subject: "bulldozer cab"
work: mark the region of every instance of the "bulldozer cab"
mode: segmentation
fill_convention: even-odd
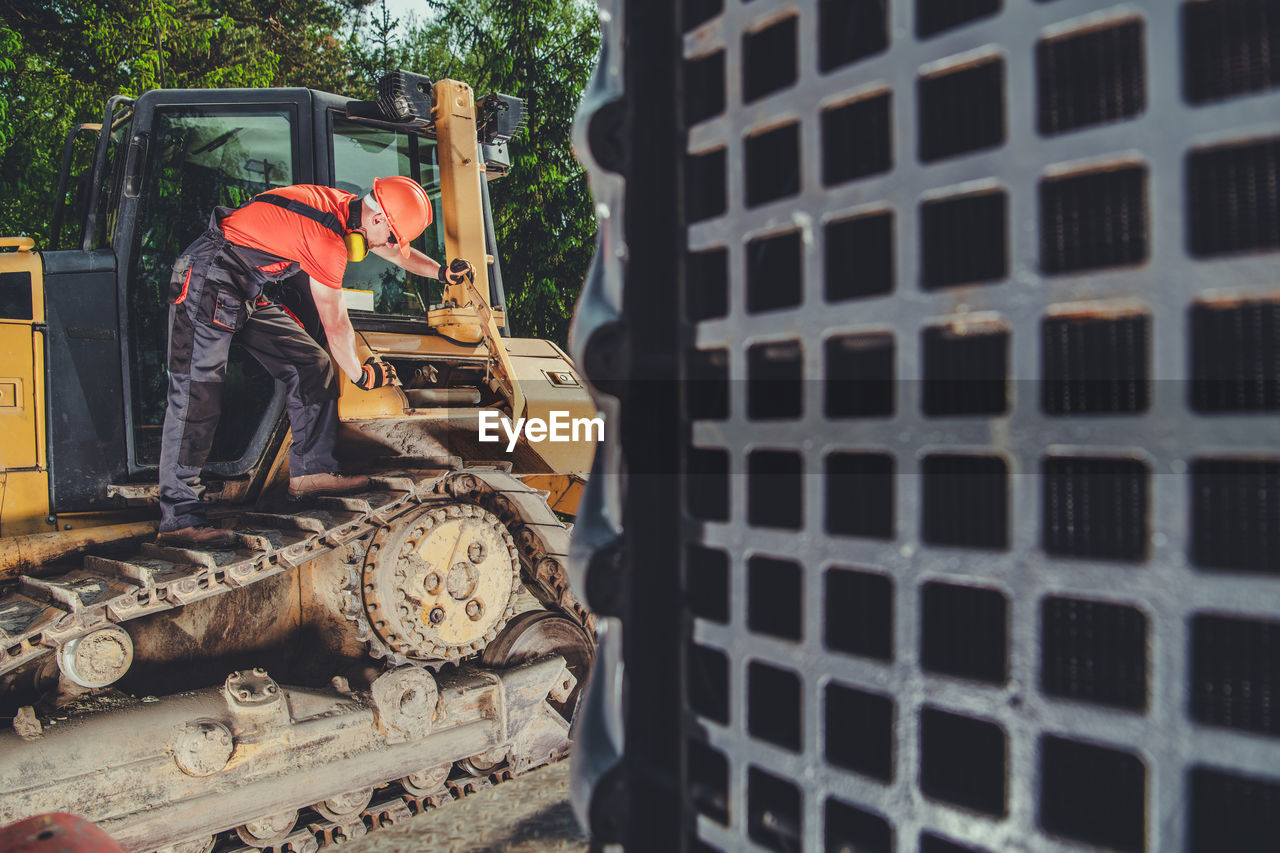
[[[308,89],[264,90],[159,90],[109,102],[91,168],[78,182],[69,180],[70,155],[64,161],[55,221],[81,224],[78,247],[44,252],[51,387],[75,389],[50,405],[51,512],[93,511],[109,503],[108,486],[155,483],[166,397],[167,289],[171,266],[186,245],[206,230],[214,207],[237,207],[261,192],[297,183],[324,184],[361,194],[377,176],[405,175],[425,186],[437,213],[433,222],[413,245],[435,259],[446,257],[440,171],[432,129],[369,116],[362,103]],[[226,377],[224,412],[205,471],[217,479],[254,477],[283,435],[283,390],[254,359],[234,346]],[[431,307],[442,301],[441,285],[409,273],[372,254],[364,262],[348,264],[343,290],[354,326],[361,331],[424,334]],[[490,303],[499,308],[503,301],[486,188],[482,186],[483,224],[487,254]],[[306,323],[306,276],[269,295],[289,305],[292,299],[307,329],[324,341],[318,323]]]

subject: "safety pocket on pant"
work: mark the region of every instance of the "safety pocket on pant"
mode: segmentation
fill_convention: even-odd
[[[212,324],[231,331],[235,331],[240,327],[247,315],[247,310],[244,302],[237,294],[219,290],[213,307]]]
[[[173,268],[169,285],[168,300],[170,304],[179,305],[186,300],[195,259],[193,255],[183,255],[178,259]]]

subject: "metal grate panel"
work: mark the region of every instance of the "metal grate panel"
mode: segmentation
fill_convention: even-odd
[[[921,851],[1262,849],[1274,841],[1280,782],[1280,455],[1275,442],[1280,395],[1280,80],[1272,54],[1279,17],[1269,0],[764,0],[684,3],[671,121],[685,120],[673,185],[680,193],[679,345],[662,351],[684,381],[680,530],[645,528],[639,512],[627,536],[679,538],[682,582],[681,733],[686,850]],[[666,281],[627,282],[661,301]],[[665,778],[635,755],[635,777]],[[631,257],[668,248],[630,244]],[[648,330],[629,326],[639,348]]]

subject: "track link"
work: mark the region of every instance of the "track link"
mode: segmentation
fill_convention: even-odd
[[[127,560],[88,555],[81,568],[49,577],[20,576],[0,597],[0,676],[18,670],[71,641],[103,627],[170,610],[265,580],[372,534],[420,505],[453,499],[475,503],[495,513],[511,531],[519,552],[525,586],[544,606],[562,612],[593,634],[594,620],[569,589],[567,572],[568,532],[538,494],[504,471],[482,469],[463,471],[403,471],[372,476],[373,490],[355,495],[318,498],[299,510],[287,512],[245,512],[236,517],[237,548],[206,551],[145,543]]]

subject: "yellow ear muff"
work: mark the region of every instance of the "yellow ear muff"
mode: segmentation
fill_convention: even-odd
[[[366,258],[369,252],[368,242],[363,234],[357,231],[353,231],[345,235],[344,240],[347,250],[347,259],[351,262],[359,262]]]

